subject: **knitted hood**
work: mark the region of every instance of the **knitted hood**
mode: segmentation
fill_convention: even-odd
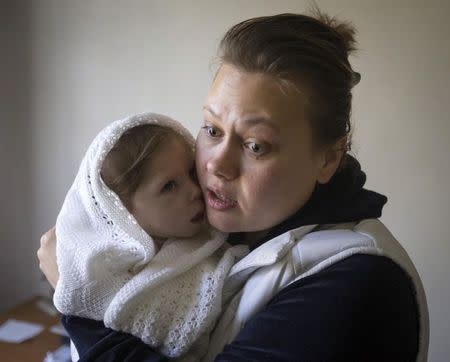
[[[57,220],[56,234],[63,229],[78,230],[81,226],[83,230],[82,240],[90,239],[94,240],[107,238],[109,242],[114,243],[123,240],[133,243],[143,257],[136,267],[146,264],[155,254],[156,248],[154,241],[139,225],[134,217],[125,207],[117,195],[103,182],[100,173],[104,160],[124,132],[139,125],[154,124],[170,128],[181,135],[194,148],[194,139],[188,130],[178,122],[166,116],[154,113],[143,113],[113,122],[103,129],[95,138],[89,147],[82,162],[74,183],[66,198],[63,208]],[[65,217],[64,209],[70,209],[70,217]],[[82,222],[89,220],[89,228]],[[77,219],[75,213],[79,214]]]
[[[236,247],[230,248],[224,243],[226,235],[206,225],[196,236],[184,239],[168,239],[159,251],[154,241],[141,227],[116,194],[102,180],[100,172],[106,156],[124,132],[133,127],[145,124],[155,124],[171,128],[182,136],[194,148],[194,140],[190,133],[177,122],[165,116],[152,113],[144,113],[113,122],[100,132],[89,147],[73,184],[68,192],[56,222],[57,250],[57,260],[60,276],[54,294],[54,304],[62,314],[73,315],[98,320],[103,320],[106,326],[133,334],[154,347],[158,347],[165,355],[173,357],[185,353],[201,335],[211,327],[220,312],[223,281],[236,258],[244,255],[249,248]],[[186,318],[192,319],[195,323],[189,324]]]

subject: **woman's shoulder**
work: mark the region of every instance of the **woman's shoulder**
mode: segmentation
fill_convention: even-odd
[[[409,275],[396,262],[385,256],[357,254],[340,261],[317,273],[296,281],[278,293],[269,303],[268,308],[283,309],[278,311],[291,320],[297,321],[299,326],[309,326],[314,330],[319,330],[322,337],[339,340],[344,344],[342,348],[360,349],[362,354],[366,350],[377,349],[392,356],[401,351],[399,357],[416,356],[419,342],[419,323],[418,306],[415,296],[414,285]],[[347,345],[348,341],[341,336],[360,342],[359,347]]]
[[[286,361],[301,355],[304,360],[336,361],[341,360],[414,360],[417,354],[419,333],[418,314],[413,285],[408,275],[392,260],[383,256],[355,254],[311,275],[294,282],[276,294],[263,310],[247,322],[232,345],[225,347],[223,357],[237,353],[242,354],[247,343],[254,350],[255,346],[262,350],[258,358],[270,355],[274,356],[282,350]],[[233,347],[236,342],[239,346],[239,352]]]
[[[344,291],[348,291],[346,295],[351,296],[355,294],[362,296],[373,296],[394,293],[403,293],[414,300],[414,286],[411,279],[403,268],[391,259],[385,256],[365,254],[354,254],[326,268],[319,272],[296,281],[281,291],[275,297],[301,289],[305,286],[320,282],[324,289],[330,289],[330,293],[340,294]]]

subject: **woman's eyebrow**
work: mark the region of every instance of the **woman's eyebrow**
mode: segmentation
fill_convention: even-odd
[[[215,117],[220,119],[220,116],[215,113],[208,105],[204,105],[203,108],[203,109],[207,111]]]
[[[240,121],[248,127],[256,126],[257,125],[261,125],[266,126],[272,129],[275,132],[279,134],[280,130],[277,124],[268,117],[260,116],[259,117],[244,119]],[[202,108],[207,111],[216,118],[221,119],[221,117],[210,108],[210,107],[206,105]]]
[[[251,127],[259,125],[265,126],[269,128],[276,133],[280,132],[278,125],[269,118],[263,117],[257,117],[255,118],[251,118],[242,120],[242,123],[246,125],[247,127]]]

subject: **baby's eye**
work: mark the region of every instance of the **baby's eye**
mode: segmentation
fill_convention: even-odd
[[[170,191],[174,190],[176,186],[176,182],[172,180],[168,182],[162,187],[161,192],[162,193],[170,192]]]
[[[219,129],[215,127],[210,125],[207,125],[202,127],[202,129],[204,129],[208,135],[209,136],[215,138],[220,136],[220,131]]]

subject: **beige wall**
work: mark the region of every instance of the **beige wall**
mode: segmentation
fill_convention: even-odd
[[[30,23],[30,10],[25,6],[25,2],[11,2],[3,2],[0,8],[0,130],[0,281],[0,310],[12,305],[27,297],[36,285],[32,277],[36,274],[37,261],[33,257],[36,244],[32,234],[31,225],[32,221],[31,188],[31,176],[30,159],[31,155],[30,88],[29,90],[31,54],[29,29]]]
[[[13,65],[19,77],[8,78],[11,85],[16,79],[28,85],[11,109],[15,117],[2,117],[1,130],[2,161],[13,174],[5,186],[12,185],[15,192],[3,192],[1,208],[2,221],[7,223],[6,231],[1,233],[2,252],[1,269],[2,297],[6,290],[14,301],[34,292],[47,290],[39,279],[32,249],[37,247],[39,235],[53,223],[64,196],[73,179],[83,152],[97,131],[110,121],[131,113],[148,110],[166,113],[183,121],[194,133],[199,128],[201,114],[200,110],[212,73],[211,60],[221,35],[233,23],[252,16],[282,12],[303,12],[307,6],[307,1],[194,1],[190,3],[183,1],[60,1],[40,0],[22,8],[25,15],[28,11],[31,17],[10,20],[17,29],[30,29],[31,45],[19,38],[13,53],[20,60]],[[360,50],[351,62],[362,75],[362,82],[356,87],[353,119],[355,123],[355,151],[368,175],[368,186],[389,196],[383,219],[411,255],[424,281],[431,313],[430,361],[446,361],[450,352],[450,317],[447,309],[450,304],[450,238],[446,228],[450,213],[450,172],[449,67],[450,63],[449,26],[450,3],[446,1],[328,1],[317,1],[323,10],[353,20],[359,32]],[[14,143],[11,137],[23,134],[30,142]],[[11,271],[14,276],[6,278],[5,271]],[[27,227],[22,227],[23,216]]]

